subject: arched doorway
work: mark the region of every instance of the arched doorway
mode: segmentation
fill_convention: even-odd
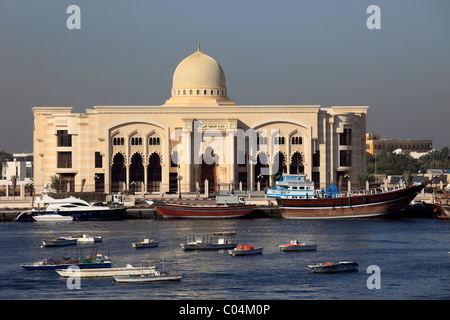
[[[123,187],[124,184],[126,180],[126,174],[125,161],[124,157],[122,153],[118,153],[114,155],[113,160],[113,164],[111,168],[111,192],[122,192],[124,188]]]
[[[278,180],[282,173],[287,173],[286,159],[285,158],[284,154],[280,152],[279,152],[275,155],[274,160],[274,162],[272,166],[272,170],[273,170],[272,174],[274,175],[276,180]]]
[[[256,187],[258,180],[260,183],[260,188],[263,189],[267,186],[269,185],[269,164],[267,155],[263,152],[261,152],[257,157],[257,162],[255,166],[255,174],[254,176],[255,180],[254,182]]]
[[[159,192],[160,190],[160,184],[162,177],[161,159],[158,153],[155,152],[150,155],[149,159],[148,163],[149,162],[147,174],[147,191],[150,192]]]
[[[296,151],[291,157],[290,172],[292,174],[304,173],[303,157],[300,152]]]
[[[200,186],[201,192],[205,191],[204,183],[207,178],[208,181],[208,188],[209,192],[213,192],[217,190],[216,187],[217,183],[216,164],[214,158],[214,151],[211,147],[207,147],[204,152],[202,156],[202,161],[200,177]]]
[[[144,180],[144,170],[143,161],[142,157],[140,153],[137,152],[132,155],[131,162],[129,172],[129,180],[130,184],[129,188],[133,193],[135,192],[139,192],[143,191],[142,188],[142,183]]]

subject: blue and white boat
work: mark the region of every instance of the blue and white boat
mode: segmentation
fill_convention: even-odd
[[[290,199],[303,199],[314,198],[315,196],[314,182],[307,179],[307,174],[282,174],[282,175],[279,181],[276,181],[274,188],[267,188],[267,197]]]
[[[110,268],[112,264],[109,258],[109,249],[106,247],[98,246],[96,247],[88,247],[72,249],[73,250],[67,249],[62,259],[47,258],[38,262],[22,264],[20,265],[26,270],[47,270],[64,269],[74,265],[81,269],[90,268]],[[99,249],[107,251],[107,255],[98,252]],[[72,259],[69,256],[71,255],[76,257]]]

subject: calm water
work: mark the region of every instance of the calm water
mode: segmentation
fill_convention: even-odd
[[[241,219],[212,221],[192,220],[138,220],[87,222],[25,223],[0,223],[0,299],[270,299],[450,299],[450,221],[429,219],[377,220],[297,221],[278,219]],[[127,263],[138,263],[143,259],[176,258],[183,277],[181,282],[126,284],[116,284],[112,278],[100,279],[82,279],[80,290],[68,290],[65,280],[54,271],[24,271],[19,264],[43,260],[47,257],[62,258],[65,248],[41,248],[41,239],[62,235],[75,235],[83,233],[103,236],[103,244],[109,247],[113,266],[123,266]],[[236,231],[239,242],[264,247],[263,255],[240,257],[231,257],[224,251],[183,251],[179,245],[191,233],[208,233],[216,231]],[[311,263],[346,260],[357,261],[360,266],[359,272],[336,274],[312,274],[306,266]],[[317,252],[279,253],[278,245],[293,239],[318,244]],[[381,289],[368,290],[366,283],[369,275],[366,268],[371,265],[378,265],[381,271]],[[148,237],[161,241],[158,248],[136,250],[132,248],[131,243]]]

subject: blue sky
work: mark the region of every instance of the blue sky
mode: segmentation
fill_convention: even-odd
[[[220,63],[226,75],[229,98],[242,105],[269,104],[311,104],[324,106],[343,105],[368,105],[367,130],[380,133],[384,138],[433,139],[435,149],[450,145],[448,131],[450,112],[450,0],[290,0],[278,1],[256,0],[174,0],[160,1],[138,0],[42,0],[36,1],[0,0],[0,142],[0,148],[10,152],[32,151],[33,118],[31,108],[35,106],[72,106],[75,112],[82,112],[96,105],[160,105],[169,98],[173,72],[180,61],[195,51],[200,40],[202,50]],[[374,4],[381,8],[381,30],[370,30],[366,27],[367,7]],[[81,10],[81,30],[67,30],[68,5],[78,5]]]

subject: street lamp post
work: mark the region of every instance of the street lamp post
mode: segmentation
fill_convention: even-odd
[[[178,198],[181,199],[181,180],[184,178],[180,175],[177,176],[178,184]]]
[[[131,182],[132,190],[132,194],[135,195],[135,186],[136,182],[134,181]]]
[[[234,189],[235,181],[233,180],[230,181],[231,189],[231,194],[234,194]]]

